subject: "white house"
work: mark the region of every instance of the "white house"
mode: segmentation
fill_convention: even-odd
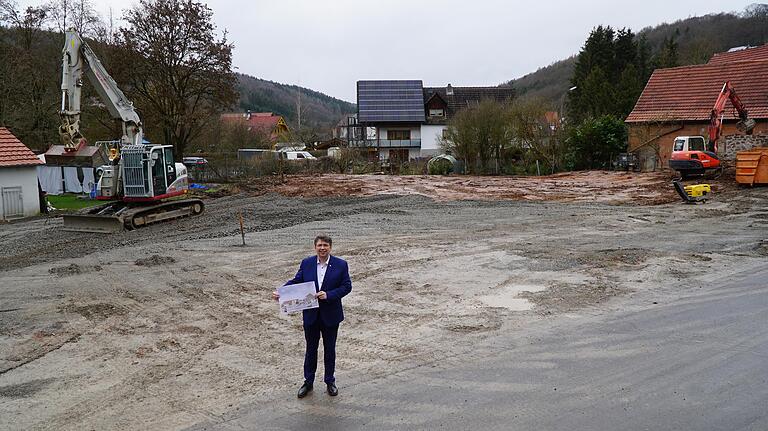
[[[43,163],[33,152],[20,141],[6,128],[0,126],[0,220],[4,220],[32,216],[40,213],[40,205],[37,173],[36,166]]]
[[[432,157],[440,152],[440,145],[449,120],[460,110],[474,105],[485,99],[506,102],[514,97],[514,89],[505,87],[453,87],[449,84],[445,87],[424,87],[421,80],[380,80],[378,81],[357,81],[357,100],[358,112],[356,118],[358,130],[365,130],[365,138],[348,138],[350,146],[367,148],[371,151],[375,151],[381,160],[402,161],[423,157]]]

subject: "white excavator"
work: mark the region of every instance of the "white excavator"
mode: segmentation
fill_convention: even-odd
[[[188,193],[189,188],[186,166],[174,162],[172,145],[147,144],[144,139],[141,121],[133,106],[108,73],[87,43],[74,31],[68,30],[63,52],[61,124],[59,133],[64,149],[63,158],[76,153],[88,143],[80,131],[81,97],[84,73],[113,117],[122,123],[122,135],[119,140],[103,142],[110,163],[96,169],[95,198],[110,202],[75,214],[64,216],[64,230],[107,233],[139,228],[153,223],[203,213],[204,205],[200,199],[179,199]]]

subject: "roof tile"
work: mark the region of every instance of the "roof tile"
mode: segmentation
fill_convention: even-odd
[[[730,52],[717,53],[709,60],[709,64],[719,64],[740,61],[768,60],[768,44],[757,47],[753,47],[736,51]]]
[[[626,122],[664,121],[675,120],[702,121],[708,120],[714,104],[725,82],[730,81],[749,113],[750,119],[768,118],[768,59],[764,60],[746,61],[688,66],[655,70]],[[738,119],[738,115],[729,103],[724,113],[724,119]]]
[[[6,128],[0,126],[0,167],[25,166],[44,164],[34,153],[19,140]]]

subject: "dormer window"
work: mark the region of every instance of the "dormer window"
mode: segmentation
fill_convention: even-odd
[[[444,117],[444,110],[442,109],[429,109],[429,116],[432,117]]]

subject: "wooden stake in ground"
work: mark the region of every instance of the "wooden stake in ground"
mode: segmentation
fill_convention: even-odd
[[[243,247],[244,246],[246,245],[244,233],[244,229],[243,214],[241,210],[239,213],[239,217],[240,229]]]

